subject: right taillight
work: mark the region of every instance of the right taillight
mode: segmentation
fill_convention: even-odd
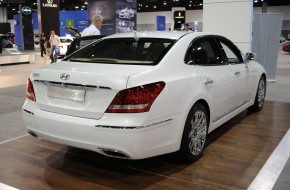
[[[150,108],[154,101],[163,89],[165,86],[165,82],[155,82],[157,83],[153,83],[140,86],[123,90],[118,93],[115,97],[106,111],[108,113],[135,113],[146,112],[150,110]]]
[[[33,86],[31,81],[29,80],[31,79],[28,79],[26,89],[26,98],[27,98],[33,101],[36,101],[36,99]]]

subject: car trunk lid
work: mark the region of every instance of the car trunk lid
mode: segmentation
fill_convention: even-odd
[[[126,88],[128,79],[132,75],[142,72],[149,68],[145,66],[121,65],[105,64],[61,62],[61,63],[54,64],[44,68],[34,70],[32,74],[32,79],[36,97],[37,106],[42,110],[61,114],[94,119],[99,119],[104,113],[117,93],[121,90]]]

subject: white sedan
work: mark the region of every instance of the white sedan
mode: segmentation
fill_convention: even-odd
[[[209,33],[189,32],[158,32],[136,33],[122,33],[108,36],[89,45],[74,53],[58,63],[35,69],[32,73],[27,85],[26,100],[23,107],[23,115],[27,130],[33,136],[42,139],[46,139],[71,146],[95,151],[107,156],[128,159],[140,159],[175,152],[185,161],[194,161],[202,156],[209,133],[249,107],[255,110],[259,110],[263,107],[266,90],[266,73],[264,68],[254,60],[254,53],[248,53],[244,56],[236,46],[229,40],[221,36]]]
[[[60,42],[59,46],[60,52],[59,56],[65,56],[66,53],[69,45],[70,45],[73,40],[73,38],[71,37],[58,37],[60,38]]]

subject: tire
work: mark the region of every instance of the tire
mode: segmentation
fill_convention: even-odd
[[[254,105],[251,108],[251,110],[256,111],[260,111],[263,107],[265,99],[266,91],[266,80],[264,76],[261,76],[260,80],[259,81],[256,93]]]
[[[206,107],[199,103],[196,103],[192,108],[187,117],[183,132],[181,144],[180,149],[178,152],[179,159],[184,162],[193,162],[197,160],[202,156],[207,140],[208,129],[209,123],[209,117]]]

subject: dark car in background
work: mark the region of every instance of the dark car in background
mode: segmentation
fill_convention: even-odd
[[[9,36],[5,35],[1,35],[1,38],[2,48],[12,48],[13,46],[13,44],[10,40]]]

